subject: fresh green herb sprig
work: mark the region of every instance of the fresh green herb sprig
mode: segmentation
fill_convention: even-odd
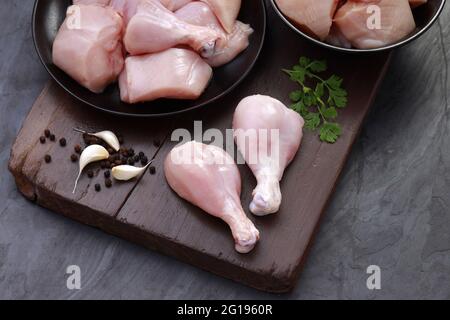
[[[319,134],[320,140],[329,143],[335,143],[342,134],[342,129],[339,123],[335,122],[338,115],[338,110],[346,107],[348,102],[347,95],[347,91],[342,87],[343,79],[334,74],[327,79],[320,77],[327,69],[327,65],[326,61],[320,60],[313,60],[306,57],[301,57],[298,64],[294,66],[292,70],[282,70],[289,75],[291,80],[300,85],[300,89],[291,92],[290,97],[293,103],[290,107],[300,114],[304,119],[306,128],[312,130],[319,130]]]

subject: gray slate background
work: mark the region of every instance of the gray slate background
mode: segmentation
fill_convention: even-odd
[[[275,295],[262,293],[210,274],[62,217],[27,202],[17,191],[12,177],[7,170],[10,147],[31,105],[42,89],[48,78],[34,51],[30,28],[33,0],[1,0],[0,9],[0,273],[0,299],[7,299],[245,299],[361,299],[450,298],[450,107],[449,103],[450,9],[448,4],[439,22],[422,38],[415,43],[397,51],[372,112],[354,149],[333,199],[327,211],[296,289],[289,295]],[[74,263],[82,268],[82,291],[69,291],[66,287],[65,268]],[[369,291],[366,287],[366,268],[374,263],[382,268],[382,291]]]

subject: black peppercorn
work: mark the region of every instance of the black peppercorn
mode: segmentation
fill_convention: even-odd
[[[65,147],[67,144],[67,142],[65,138],[61,138],[59,141],[61,147]]]
[[[108,149],[107,147],[107,150],[110,155],[115,153],[115,150],[109,147]]]
[[[135,163],[136,162],[139,162],[140,160],[140,156],[139,155],[135,155],[133,159]]]
[[[75,144],[74,150],[76,153],[81,154],[82,150],[81,146],[78,144],[76,146]]]
[[[108,179],[109,177],[110,179],[111,174],[112,173],[108,170],[104,172],[104,177]]]
[[[45,144],[46,140],[47,139],[43,136],[40,137],[40,142],[41,144]]]
[[[51,134],[50,130],[48,129],[47,128],[44,132],[45,137],[49,138]]]
[[[76,154],[72,154],[71,156],[71,160],[72,162],[76,162],[78,160],[78,156]]]
[[[50,155],[45,155],[44,159],[46,163],[49,163],[53,160],[52,159]]]
[[[156,168],[153,166],[152,165],[149,169],[149,173],[152,175],[155,175],[156,173]]]
[[[128,151],[128,156],[131,157],[135,156],[135,152],[134,149],[130,148]]]
[[[112,186],[112,180],[108,178],[108,179],[105,180],[105,185],[107,188],[111,188]]]
[[[148,162],[149,162],[147,157],[145,155],[141,160],[141,164],[144,166],[148,164]]]
[[[101,169],[105,169],[106,167],[106,161],[101,161],[100,164]]]
[[[94,176],[94,172],[91,170],[90,169],[87,173],[87,174],[89,178],[93,178]]]
[[[143,152],[139,152],[138,157],[139,155],[139,159],[143,159],[141,158],[145,157],[145,153]]]
[[[136,165],[135,164],[134,158],[129,158],[127,161],[128,165],[132,166]]]
[[[53,134],[51,134],[49,138],[50,140],[50,141],[54,142],[56,140],[56,136]]]
[[[102,191],[101,190],[101,185],[99,184],[95,184],[95,190],[98,192]]]

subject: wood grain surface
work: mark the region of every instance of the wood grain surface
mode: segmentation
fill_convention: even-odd
[[[77,220],[174,257],[217,274],[265,291],[284,292],[293,288],[315,231],[365,117],[371,105],[388,65],[389,55],[351,56],[328,52],[301,41],[270,10],[267,41],[260,60],[247,81],[226,98],[197,112],[171,119],[153,120],[119,118],[94,111],[75,100],[52,82],[46,86],[27,117],[12,149],[9,167],[14,176],[19,189],[26,197],[40,205]],[[296,87],[280,70],[294,65],[302,55],[329,60],[330,71],[343,77],[349,94],[349,106],[341,114],[339,120],[343,126],[343,135],[335,145],[321,143],[315,133],[307,132],[298,156],[286,172],[282,185],[283,203],[279,214],[264,218],[251,218],[261,232],[261,241],[253,252],[247,255],[241,255],[235,252],[232,239],[227,226],[177,197],[166,184],[162,168],[164,158],[177,143],[168,138],[174,128],[185,128],[192,132],[194,121],[202,121],[204,130],[215,127],[223,132],[230,127],[234,109],[242,97],[254,94],[267,94],[288,103],[289,92]],[[102,181],[101,172],[97,171],[97,177],[91,180],[84,175],[74,196],[71,192],[78,168],[69,160],[71,146],[82,141],[80,135],[72,131],[76,127],[93,132],[106,129],[122,133],[125,138],[125,145],[144,151],[151,157],[155,156],[156,175],[145,174],[137,183],[116,183],[115,188],[96,193],[93,189],[94,184]],[[255,180],[246,166],[240,166],[243,183],[242,201],[244,208],[248,207]],[[38,138],[47,127],[58,137],[65,137],[68,141],[68,149],[63,149],[56,143],[39,144]],[[46,153],[53,157],[53,164],[46,164],[43,159]],[[152,144],[155,139],[164,142],[160,150]]]

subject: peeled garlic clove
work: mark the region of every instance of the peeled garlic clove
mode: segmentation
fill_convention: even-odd
[[[120,144],[119,140],[115,134],[113,132],[109,131],[103,131],[96,133],[89,133],[83,130],[75,128],[74,130],[78,132],[92,136],[94,136],[103,140],[117,152],[120,150]]]
[[[98,137],[107,143],[109,145],[117,152],[120,150],[120,143],[117,137],[113,132],[109,131],[104,131],[97,133],[91,135]]]
[[[88,147],[82,152],[82,153],[80,157],[79,164],[79,173],[76,180],[75,185],[73,192],[74,193],[75,193],[77,186],[79,180],[84,169],[87,165],[91,163],[108,159],[110,155],[108,151],[103,147],[99,145],[92,145]]]
[[[143,174],[151,163],[149,163],[144,167],[140,168],[128,165],[123,165],[114,167],[112,170],[112,175],[116,180],[123,181],[128,181],[137,177],[138,177]]]

